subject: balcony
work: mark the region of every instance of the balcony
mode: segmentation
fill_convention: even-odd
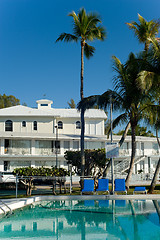
[[[36,155],[51,156],[56,154],[60,154],[61,153],[60,148],[57,149],[55,148],[51,149],[35,149],[35,155]]]
[[[25,148],[5,148],[5,154],[8,155],[6,154],[11,155],[27,155],[31,154],[31,149],[29,148],[23,149]]]
[[[25,149],[17,148],[5,148],[5,155],[21,155],[19,156],[26,155],[31,155],[31,149],[29,148]],[[52,156],[56,154],[60,154],[61,153],[60,148],[56,149],[55,148],[53,149],[35,149],[35,153],[34,155],[50,156]]]

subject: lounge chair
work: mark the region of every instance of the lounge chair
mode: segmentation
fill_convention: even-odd
[[[109,179],[98,179],[98,189],[97,187],[96,192],[101,191],[105,191],[109,193]]]
[[[144,186],[139,186],[135,187],[135,188],[133,192],[133,195],[135,192],[139,193],[137,192],[142,193],[143,193],[147,194],[147,190],[146,189]]]
[[[127,191],[125,185],[125,179],[115,179],[115,188],[114,192],[125,192],[127,195]]]
[[[94,192],[94,180],[90,179],[84,179],[84,185],[82,190],[81,193],[82,194],[86,192]]]

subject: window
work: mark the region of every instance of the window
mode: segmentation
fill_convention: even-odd
[[[22,127],[26,127],[26,121],[22,121]]]
[[[87,149],[99,149],[104,148],[105,145],[104,142],[100,142],[96,141],[98,142],[94,141],[96,142],[90,141],[85,141],[84,144],[84,148]]]
[[[6,171],[10,170],[10,162],[8,161],[4,161],[4,171]]]
[[[5,131],[13,131],[13,124],[11,120],[7,120],[5,123]]]
[[[76,129],[81,129],[81,126],[80,121],[77,121],[76,124]]]
[[[41,104],[41,106],[48,106],[48,104]]]
[[[64,122],[60,121],[58,123],[58,129],[63,129],[63,123]]]
[[[69,151],[70,147],[70,141],[64,141],[64,149],[68,149]]]
[[[5,138],[4,144],[5,150],[5,154],[8,154],[9,153],[10,145],[10,141],[12,140],[6,139]]]
[[[79,141],[73,141],[73,148],[74,150],[78,150],[79,148]]]
[[[120,148],[120,149],[127,150],[129,149],[129,142],[123,142],[123,143]]]
[[[60,141],[56,140],[55,143],[55,147],[56,153],[60,153]]]
[[[34,121],[33,129],[36,130],[37,130],[37,121]]]

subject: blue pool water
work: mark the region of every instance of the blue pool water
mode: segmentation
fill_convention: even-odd
[[[155,240],[160,239],[160,201],[150,201],[138,200],[132,201],[126,200],[90,200],[88,201],[45,201],[36,203],[21,210],[14,211],[14,214],[0,219],[0,240],[3,239],[7,240],[12,239],[19,239],[24,240],[28,239],[49,240],[49,239],[56,240],[116,240],[121,239],[128,240],[142,240],[140,239],[149,240],[153,239]]]

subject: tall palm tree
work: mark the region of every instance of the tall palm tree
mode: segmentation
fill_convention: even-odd
[[[139,23],[133,21],[130,23],[126,23],[129,27],[130,29],[134,31],[135,35],[138,39],[140,43],[144,43],[145,45],[144,50],[147,51],[149,50],[150,40],[151,39],[155,38],[157,36],[160,26],[160,22],[157,20],[146,21],[139,13],[138,16]]]
[[[149,108],[145,113],[145,117],[146,123],[147,123],[155,129],[156,133],[157,142],[160,149],[160,141],[158,136],[158,132],[160,129],[160,78],[160,43],[158,39],[152,38],[150,42],[151,42],[151,46],[147,55],[147,68],[139,74],[139,77],[140,87],[144,89],[149,88],[150,93],[155,101],[154,108],[152,107],[149,111]],[[160,169],[160,158],[159,158],[150,187],[148,193],[152,193],[156,185],[157,180]]]
[[[138,80],[139,74],[142,70],[144,66],[143,59],[138,58],[137,59],[133,53],[131,53],[128,60],[125,64],[122,64],[118,58],[113,57],[114,63],[114,68],[117,74],[116,75],[113,82],[114,84],[114,90],[108,90],[101,95],[95,95],[84,99],[79,103],[78,107],[81,108],[81,107],[86,108],[91,108],[94,104],[98,104],[101,108],[105,108],[110,106],[110,96],[112,96],[113,107],[113,111],[118,111],[122,112],[114,121],[115,126],[121,123],[129,122],[131,126],[132,136],[132,151],[129,171],[126,180],[126,187],[129,187],[129,184],[133,170],[136,151],[136,138],[135,133],[136,127],[139,121],[143,119],[143,114],[146,109],[151,107],[152,103],[149,94],[148,94],[138,86]]]
[[[73,19],[73,34],[68,33],[64,33],[60,34],[60,35],[56,41],[56,42],[60,41],[71,42],[80,42],[81,46],[81,69],[80,80],[81,84],[80,89],[80,95],[82,101],[84,97],[83,85],[84,73],[84,54],[88,59],[92,56],[93,56],[95,49],[94,47],[89,45],[88,42],[95,40],[104,40],[106,36],[105,30],[102,26],[101,24],[101,20],[98,14],[94,13],[86,13],[85,9],[83,8],[81,9],[77,15],[74,11],[67,16],[71,16]],[[81,176],[84,176],[85,161],[84,150],[84,128],[85,124],[84,119],[84,110],[82,107],[81,112],[81,166]]]

